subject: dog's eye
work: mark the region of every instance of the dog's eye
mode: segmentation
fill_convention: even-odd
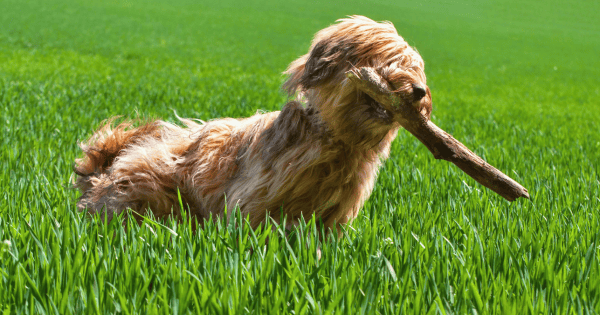
[[[414,99],[417,100],[421,100],[426,94],[426,90],[422,85],[415,83],[413,83],[412,86]]]

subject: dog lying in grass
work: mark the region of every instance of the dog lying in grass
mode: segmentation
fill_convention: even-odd
[[[181,119],[186,128],[158,120],[135,128],[129,121],[113,126],[111,119],[81,146],[85,156],[76,161],[75,172],[78,176],[75,185],[82,192],[77,208],[111,217],[128,208],[142,214],[149,210],[157,217],[181,215],[180,197],[184,208],[200,220],[223,215],[225,207],[229,209],[239,206],[243,216],[249,215],[251,226],[256,227],[270,217],[277,221],[286,216],[288,223],[295,224],[302,217],[308,220],[313,214],[322,221],[326,228],[337,229],[336,224],[345,224],[353,220],[372,191],[382,159],[388,158],[391,143],[397,134],[402,116],[396,108],[377,101],[359,88],[348,76],[349,71],[368,68],[391,86],[398,100],[415,108],[428,119],[432,108],[431,94],[427,87],[423,61],[419,54],[400,37],[391,22],[378,23],[359,15],[340,20],[317,33],[307,54],[292,62],[286,72],[288,78],[283,87],[296,100],[288,102],[281,111],[255,115],[244,119],[222,118],[200,124],[188,119]]]

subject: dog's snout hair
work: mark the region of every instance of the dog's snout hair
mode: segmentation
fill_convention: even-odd
[[[141,213],[150,209],[156,216],[180,215],[179,196],[191,215],[201,218],[217,217],[237,205],[244,215],[249,215],[252,226],[256,227],[270,217],[280,221],[284,215],[292,225],[302,218],[309,219],[313,214],[331,229],[354,219],[373,188],[381,160],[387,158],[391,143],[399,130],[398,112],[377,102],[357,89],[346,76],[346,72],[357,67],[371,67],[392,87],[401,100],[417,104],[429,115],[431,111],[431,96],[426,84],[423,61],[420,55],[401,38],[390,22],[378,23],[359,15],[340,20],[317,33],[307,54],[292,62],[286,71],[288,78],[282,88],[296,99],[287,103],[280,112],[259,114],[243,119],[218,119],[200,124],[185,119],[186,128],[158,121],[134,128],[125,123],[113,128],[109,121],[83,145],[84,157],[76,161],[76,185],[82,192],[78,205],[80,209],[112,215],[130,207]]]

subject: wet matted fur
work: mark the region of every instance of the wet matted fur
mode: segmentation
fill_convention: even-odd
[[[378,103],[355,87],[345,74],[356,67],[371,67],[394,88],[403,102],[410,102],[428,115],[431,111],[431,96],[427,87],[423,59],[399,36],[391,22],[378,23],[362,16],[352,16],[322,30],[316,34],[308,53],[292,63],[285,73],[289,76],[283,88],[298,100],[288,102],[281,111],[255,115],[244,119],[223,118],[201,123],[182,118],[185,128],[162,121],[154,121],[135,128],[126,122],[113,127],[110,120],[81,146],[85,156],[76,161],[75,171],[78,176],[75,185],[83,193],[77,205],[80,209],[112,215],[128,208],[140,213],[150,209],[155,216],[180,215],[178,192],[190,214],[200,219],[222,215],[226,205],[229,210],[238,205],[243,215],[249,215],[252,226],[256,227],[269,216],[279,221],[284,214],[292,224],[302,217],[309,219],[314,213],[328,228],[334,228],[334,222],[344,224],[354,219],[371,192],[382,160],[388,157],[391,143],[400,129],[398,113]]]

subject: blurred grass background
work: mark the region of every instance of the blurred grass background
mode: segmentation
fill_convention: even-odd
[[[570,3],[555,1],[428,1],[391,3],[387,1],[333,1],[316,4],[300,1],[78,1],[74,0],[28,1],[1,0],[0,21],[0,102],[2,117],[0,144],[0,242],[0,311],[40,313],[120,312],[127,313],[269,312],[298,313],[358,312],[463,313],[583,312],[600,313],[599,235],[600,87],[600,29],[598,1]],[[533,199],[509,204],[447,163],[434,160],[427,150],[407,133],[401,130],[369,201],[343,238],[319,244],[312,235],[310,223],[291,244],[282,238],[263,246],[269,231],[249,231],[241,227],[210,225],[194,235],[187,224],[149,222],[126,230],[116,224],[105,226],[84,217],[74,209],[77,192],[68,189],[74,159],[80,155],[76,143],[87,138],[103,119],[114,115],[156,117],[176,122],[175,114],[206,120],[223,116],[244,117],[261,110],[279,110],[287,99],[279,89],[287,64],[306,52],[315,32],[352,13],[393,22],[401,35],[423,55],[434,102],[433,121],[490,162],[529,189]],[[324,249],[321,261],[313,259],[316,245]]]

